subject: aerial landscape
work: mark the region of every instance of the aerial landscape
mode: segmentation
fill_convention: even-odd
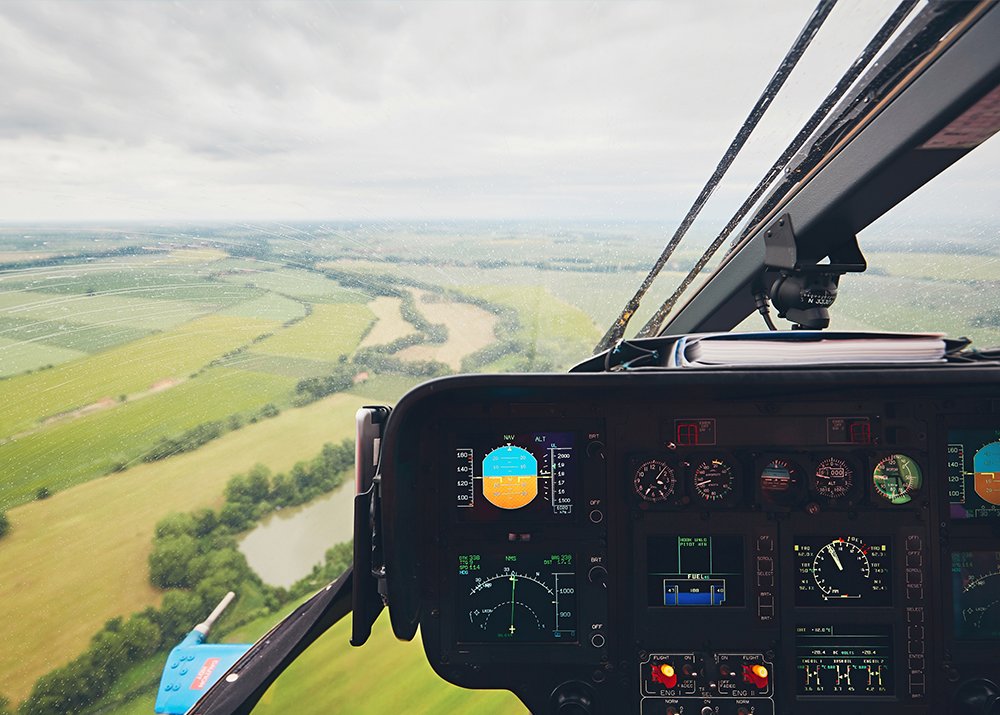
[[[212,636],[230,642],[252,642],[313,591],[337,576],[347,564],[353,457],[353,414],[361,404],[391,404],[422,380],[470,371],[562,371],[586,357],[658,251],[654,226],[639,230],[641,241],[622,226],[484,225],[396,225],[375,234],[370,227],[346,224],[281,226],[6,228],[0,236],[0,461],[5,467],[0,489],[0,595],[7,617],[1,622],[0,691],[10,713],[150,713],[165,652],[231,588],[239,596]],[[938,330],[975,337],[977,346],[1000,344],[1000,319],[995,302],[997,249],[983,244],[960,255],[870,250],[870,275],[846,277],[833,327]],[[390,711],[415,691],[438,711],[471,702],[482,712],[519,712],[521,707],[510,694],[468,693],[436,679],[416,643],[395,643],[381,621],[372,645],[352,650],[345,619],[278,680],[259,707],[262,712],[326,712],[329,704],[367,689],[377,670],[400,672],[396,688],[378,690],[371,712]],[[664,297],[698,254],[675,255],[656,297]],[[323,697],[296,698],[321,681]],[[753,315],[743,327],[757,329]]]

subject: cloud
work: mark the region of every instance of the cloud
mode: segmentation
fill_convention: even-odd
[[[203,219],[456,217],[672,218],[680,215],[695,196],[807,17],[810,8],[798,2],[688,2],[405,2],[257,3],[11,2],[0,4],[0,153],[0,217],[7,219]],[[732,187],[742,191],[754,183],[892,8],[856,0],[840,4],[803,64],[804,75],[789,82],[787,101],[777,103],[732,174]],[[739,204],[739,191],[722,190],[710,210],[721,216]]]

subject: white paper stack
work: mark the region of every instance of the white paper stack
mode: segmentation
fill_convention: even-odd
[[[877,363],[920,363],[944,361],[949,346],[943,334],[922,333],[883,333],[804,331],[776,331],[757,333],[724,333],[694,334],[681,337],[675,344],[669,365],[676,367],[771,366],[854,364]]]

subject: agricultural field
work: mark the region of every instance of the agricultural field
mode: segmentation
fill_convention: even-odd
[[[369,347],[388,344],[393,341],[415,333],[416,329],[404,319],[400,311],[402,299],[388,296],[378,296],[369,305],[376,319],[375,324],[361,342],[359,347]]]
[[[491,344],[495,339],[494,331],[497,317],[479,307],[464,303],[435,301],[428,293],[417,292],[417,308],[430,323],[444,325],[448,331],[448,338],[445,343],[416,345],[400,351],[399,357],[405,360],[432,360],[444,363],[456,371],[460,370],[464,358]]]
[[[366,305],[355,303],[315,304],[312,314],[300,322],[275,334],[254,347],[253,353],[319,360],[335,360],[341,355],[349,355],[354,352],[365,334],[375,321],[375,315]]]
[[[26,695],[35,679],[81,651],[92,633],[111,617],[130,613],[159,602],[159,592],[149,584],[146,560],[151,549],[153,525],[169,513],[222,504],[222,487],[231,475],[261,463],[276,471],[289,469],[295,461],[317,453],[324,443],[352,436],[354,411],[367,400],[350,395],[337,395],[228,434],[198,450],[91,481],[8,511],[13,528],[0,544],[0,598],[6,614],[25,614],[25,618],[7,617],[0,619],[0,642],[7,644],[0,651],[0,692],[16,700]],[[49,617],[28,618],[42,602]],[[179,411],[179,403],[169,409]]]
[[[6,465],[3,484],[0,488],[0,505],[6,507],[32,500],[42,486],[51,492],[64,489],[117,469],[117,465],[131,466],[139,463],[146,451],[161,438],[167,438],[206,422],[225,420],[232,414],[248,415],[263,403],[286,400],[294,385],[294,379],[214,367],[198,377],[141,398],[119,403],[113,400],[104,408],[49,426],[0,445],[0,462]]]
[[[155,334],[83,359],[31,374],[12,377],[3,382],[3,390],[10,402],[0,414],[0,435],[9,436],[38,426],[41,421],[100,401],[147,390],[159,381],[183,379],[223,354],[247,343],[274,326],[273,322],[211,315],[191,321],[173,330]],[[12,399],[18,395],[28,399]]]

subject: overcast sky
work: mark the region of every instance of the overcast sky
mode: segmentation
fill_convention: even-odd
[[[32,2],[0,3],[0,221],[65,220],[199,220],[451,218],[669,219],[683,215],[814,7],[810,0],[625,3],[577,2],[436,3]],[[743,158],[708,213],[730,213],[887,16],[896,2],[841,0]]]

